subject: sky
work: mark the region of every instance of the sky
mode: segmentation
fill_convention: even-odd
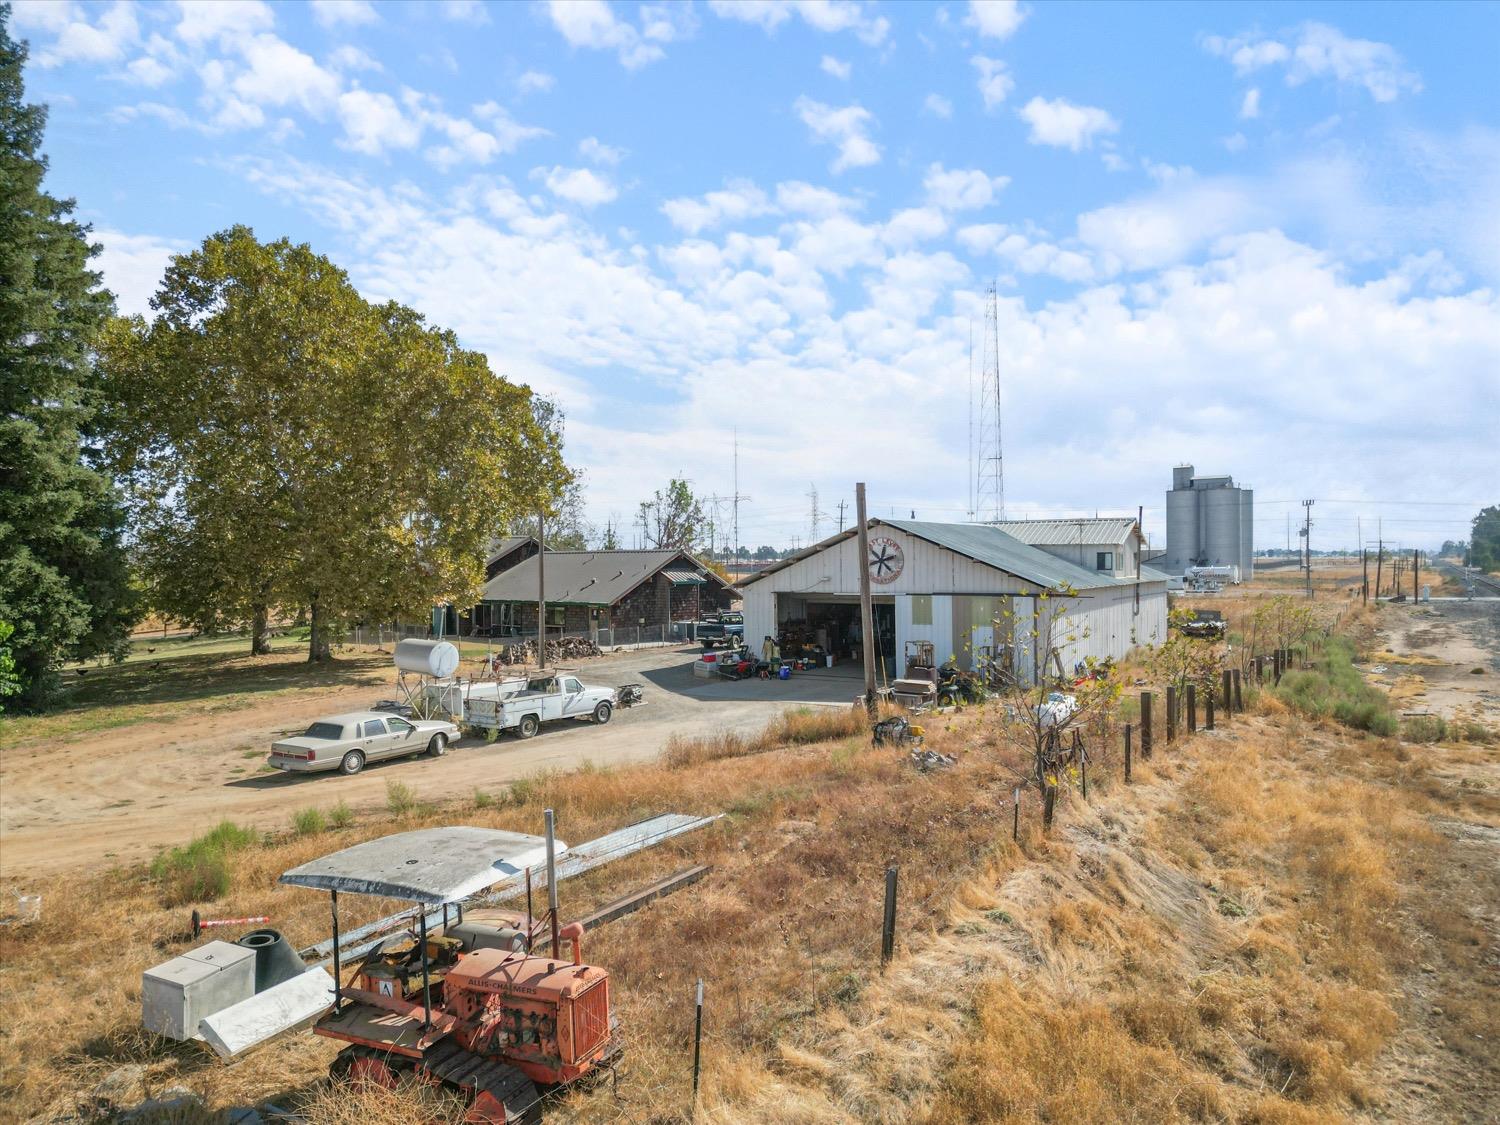
[[[1277,547],[1313,498],[1313,547],[1436,546],[1500,491],[1500,4],[1105,3],[876,4],[845,0],[482,3],[15,0],[11,31],[31,44],[27,97],[50,104],[48,189],[73,198],[103,248],[98,263],[123,312],[144,313],[169,257],[234,224],[308,243],[340,265],[369,299],[404,301],[488,356],[493,369],[559,401],[592,521],[616,523],[628,544],[639,501],[677,475],[710,497],[739,495],[740,542],[789,546],[852,521],[854,481],[867,481],[871,513],[960,521],[977,516],[973,421],[983,369],[998,367],[1006,516],[1144,513],[1147,533],[1160,543],[1172,465],[1187,462],[1256,489],[1256,546]]]

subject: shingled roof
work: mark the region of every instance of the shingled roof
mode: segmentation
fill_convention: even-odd
[[[727,588],[727,584],[690,555],[680,550],[549,551],[545,555],[545,599],[549,604],[601,606],[612,605],[663,570],[669,570],[673,584],[681,584],[686,573],[702,576],[707,584]],[[498,574],[485,584],[482,601],[536,601],[538,596],[537,556],[533,556]]]

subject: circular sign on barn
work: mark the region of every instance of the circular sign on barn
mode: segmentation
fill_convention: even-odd
[[[904,565],[904,553],[899,543],[889,537],[877,537],[869,541],[869,555],[868,564],[871,581],[880,584],[886,584],[895,580],[902,572]]]

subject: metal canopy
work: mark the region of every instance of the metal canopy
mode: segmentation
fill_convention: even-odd
[[[501,881],[521,875],[527,867],[541,866],[547,857],[544,837],[461,825],[409,831],[372,840],[311,861],[284,873],[278,882],[324,890],[366,894],[435,905],[458,901]],[[558,841],[557,852],[566,851],[566,845]]]

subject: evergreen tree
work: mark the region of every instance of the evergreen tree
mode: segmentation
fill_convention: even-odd
[[[0,4],[0,618],[15,626],[9,642],[20,684],[19,705],[33,709],[43,704],[56,686],[60,661],[121,654],[136,616],[123,541],[123,515],[111,482],[88,464],[94,381],[92,348],[114,302],[88,264],[98,249],[87,242],[89,228],[72,218],[73,200],[57,200],[41,189],[47,162],[40,154],[46,107],[25,104],[22,72],[27,48],[9,37],[10,4]]]

